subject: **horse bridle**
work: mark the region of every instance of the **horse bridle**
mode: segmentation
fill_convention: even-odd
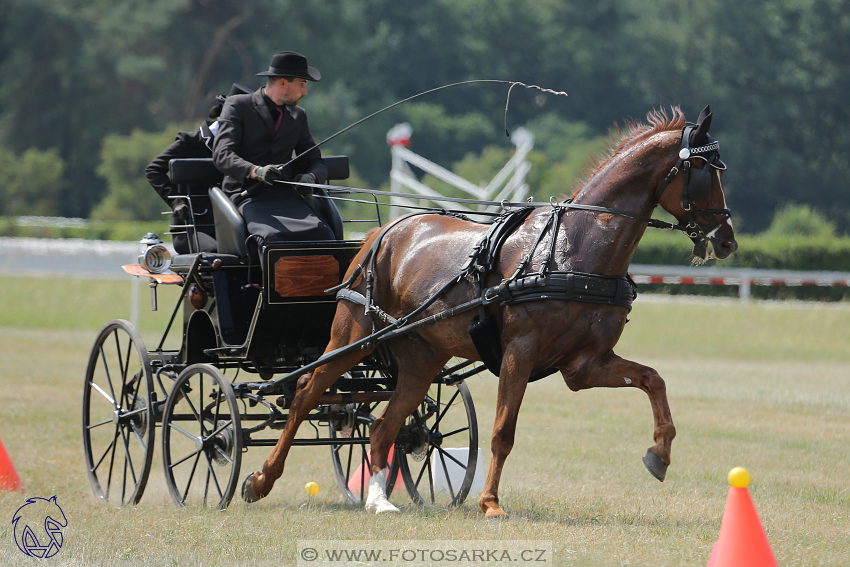
[[[719,142],[713,140],[709,134],[705,134],[706,144],[696,147],[690,147],[690,136],[697,126],[689,123],[683,130],[680,150],[677,162],[665,178],[655,196],[657,203],[660,199],[667,187],[679,172],[683,171],[684,181],[681,202],[685,215],[677,220],[679,224],[685,226],[684,232],[697,244],[704,242],[707,234],[710,234],[731,217],[731,212],[728,208],[720,209],[696,209],[695,199],[708,199],[711,189],[711,167],[720,171],[726,171],[726,166],[719,157]],[[704,230],[696,220],[697,216],[724,215],[722,219],[709,230]],[[704,159],[706,163],[702,169],[693,167],[690,160],[695,157]]]

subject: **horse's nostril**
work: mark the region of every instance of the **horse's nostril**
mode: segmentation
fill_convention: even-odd
[[[722,245],[725,248],[729,248],[731,247],[731,243],[728,241],[724,241],[723,240]]]

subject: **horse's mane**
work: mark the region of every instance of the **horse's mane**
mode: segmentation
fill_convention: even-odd
[[[678,106],[671,107],[672,116],[668,117],[667,113],[663,108],[654,109],[647,114],[647,125],[631,118],[625,120],[625,131],[615,122],[613,129],[609,131],[610,140],[604,140],[607,149],[601,155],[588,158],[588,166],[582,174],[574,183],[573,198],[584,187],[599,170],[605,167],[627,149],[661,132],[680,130],[685,126],[686,122],[684,114]]]

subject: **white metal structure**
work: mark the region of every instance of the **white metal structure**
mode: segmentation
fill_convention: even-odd
[[[413,165],[441,180],[466,192],[472,199],[499,202],[504,200],[515,202],[523,201],[530,190],[524,179],[532,164],[526,159],[533,146],[534,139],[531,132],[524,128],[519,128],[510,137],[516,148],[515,154],[487,185],[479,186],[416,154],[407,148],[413,131],[409,123],[395,125],[387,134],[387,141],[390,146],[392,158],[391,181],[391,191],[395,193],[414,193],[423,197],[419,202],[403,197],[392,196],[390,217],[394,218],[403,212],[399,207],[414,206],[433,206],[444,208],[448,204],[434,201],[430,198],[444,196],[418,181],[409,165]],[[499,206],[478,205],[472,208],[460,203],[451,203],[451,209],[466,211],[481,211],[498,212]]]

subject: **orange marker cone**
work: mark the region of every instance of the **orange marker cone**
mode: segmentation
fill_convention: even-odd
[[[0,439],[0,491],[6,491],[10,492],[18,490],[25,491],[19,476]]]
[[[714,546],[707,567],[731,567],[736,566],[759,567],[778,567],[767,537],[759,519],[754,505],[747,489],[750,480],[749,473],[741,467],[736,467],[730,471],[728,478],[730,486],[718,540]]]
[[[367,493],[371,476],[371,471],[364,467],[362,462],[351,477],[348,483],[348,488],[353,494],[358,495],[361,487],[361,477],[363,477],[363,486]],[[395,483],[393,487],[393,491],[401,490],[404,486],[404,482],[402,478],[401,471],[399,471]],[[393,462],[394,445],[389,449],[387,460],[389,465]]]

